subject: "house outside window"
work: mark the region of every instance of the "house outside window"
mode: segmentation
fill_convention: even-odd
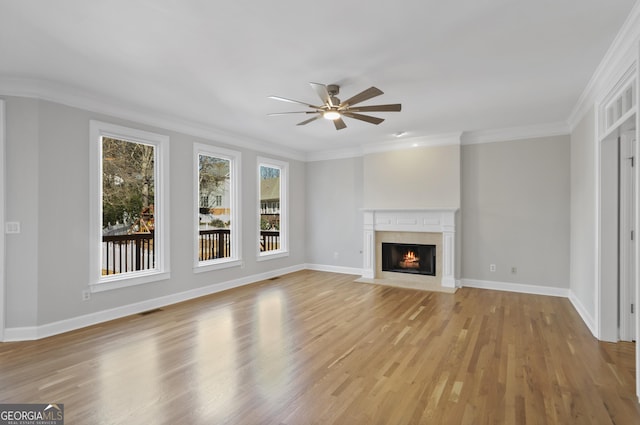
[[[258,201],[259,209],[258,213],[259,223],[258,259],[275,258],[288,255],[288,219],[287,203],[288,189],[288,163],[266,158],[258,158],[258,187],[259,197]]]
[[[195,209],[196,215],[194,270],[199,272],[240,265],[240,249],[239,194],[239,178],[240,156],[239,152],[203,144],[194,144],[194,186],[195,190],[194,197],[196,201]]]
[[[167,136],[92,120],[90,124],[91,182],[91,228],[92,240],[90,249],[91,259],[90,290],[95,292],[169,278],[169,264],[166,248],[168,243],[167,216],[168,189],[164,184],[168,170],[168,157],[166,153],[169,140]]]

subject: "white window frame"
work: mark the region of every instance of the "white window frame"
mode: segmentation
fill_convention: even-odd
[[[257,173],[257,229],[258,237],[256,243],[257,257],[257,261],[261,261],[285,257],[289,256],[289,250],[288,235],[289,231],[288,210],[288,189],[289,183],[288,179],[289,171],[289,163],[284,161],[277,160],[259,156],[257,159],[257,165],[256,169]],[[260,171],[261,166],[280,169],[280,227],[279,231],[280,245],[280,249],[276,250],[261,252],[259,244],[261,228],[260,229],[261,209],[260,182],[261,178]]]
[[[169,137],[164,135],[94,120],[90,120],[90,259],[89,263],[90,267],[89,288],[91,292],[100,292],[169,279],[170,275],[169,246],[169,141]],[[128,272],[105,276],[101,275],[102,259],[101,247],[102,243],[102,137],[106,137],[154,146],[155,157],[154,184],[154,224],[155,228],[154,239],[155,268],[151,270]]]
[[[198,273],[233,267],[242,266],[241,250],[240,193],[240,180],[241,154],[240,152],[205,144],[198,143],[194,143],[193,149],[194,153],[194,192],[193,196],[194,214],[194,272]],[[199,155],[204,155],[229,160],[229,170],[230,176],[229,193],[231,229],[230,230],[231,256],[227,258],[223,258],[204,261],[199,261],[199,251],[198,247],[199,231]]]

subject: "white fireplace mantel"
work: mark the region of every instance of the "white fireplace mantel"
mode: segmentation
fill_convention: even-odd
[[[363,279],[374,279],[376,267],[375,231],[401,232],[419,232],[442,233],[442,277],[441,286],[447,288],[455,288],[455,214],[458,208],[436,208],[432,209],[364,209],[364,224]]]

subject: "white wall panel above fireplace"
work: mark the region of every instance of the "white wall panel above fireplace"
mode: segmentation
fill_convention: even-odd
[[[423,209],[437,208],[442,206],[459,208],[461,203],[461,187],[460,183],[461,173],[460,145],[420,147],[393,152],[375,153],[365,155],[363,161],[363,207],[368,208],[394,208]]]

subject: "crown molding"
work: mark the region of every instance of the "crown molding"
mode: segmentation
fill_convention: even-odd
[[[638,43],[640,39],[640,0],[635,5],[605,54],[578,100],[567,120],[571,131],[576,127],[582,118],[592,106],[600,101],[634,63],[638,55]]]
[[[463,145],[467,145],[520,140],[563,135],[570,135],[570,128],[566,122],[557,122],[553,123],[549,123],[526,126],[464,132],[461,138]]]
[[[285,148],[263,140],[258,140],[247,137],[230,134],[204,124],[131,106],[113,99],[109,99],[94,93],[46,80],[0,76],[0,95],[32,98],[61,104],[72,107],[110,116],[192,136],[247,149],[295,160],[303,161],[307,158],[303,152]]]
[[[460,145],[460,140],[462,133],[456,131],[456,133],[396,139],[395,140],[364,144],[357,148],[350,148],[338,150],[313,152],[307,154],[307,161],[315,161],[341,159],[359,157],[369,154],[376,153],[396,151],[416,148],[421,147],[430,147],[452,145]]]
[[[362,145],[362,149],[364,154],[376,153],[393,151],[409,149],[421,147],[429,147],[453,145],[461,145],[461,132],[445,134],[396,139],[391,141],[387,141]]]
[[[408,138],[369,144],[363,144],[360,148],[329,151],[321,151],[307,154],[306,161],[312,161],[342,159],[363,156],[367,154],[402,150],[420,147],[429,147],[451,145],[467,145],[521,140],[556,136],[569,135],[571,130],[567,122],[556,122],[535,125],[495,129],[465,132],[460,132],[429,136]]]
[[[306,161],[310,162],[328,160],[334,160],[351,158],[362,157],[364,153],[360,147],[356,147],[354,148],[348,148],[336,150],[329,150],[312,152],[308,152],[306,156]]]

